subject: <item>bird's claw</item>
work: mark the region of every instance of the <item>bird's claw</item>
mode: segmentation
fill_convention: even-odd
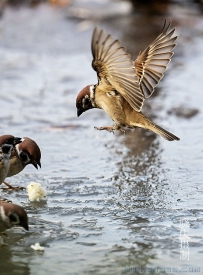
[[[1,188],[1,190],[6,191],[10,190],[13,191],[18,191],[26,189],[25,187],[21,187],[19,186],[13,187],[14,186],[10,187]]]
[[[23,190],[26,188],[24,187],[20,187],[18,186],[14,187],[9,184],[8,183],[4,181],[4,183],[7,187],[6,188],[2,188],[3,191],[7,191],[9,190],[16,191]]]
[[[123,128],[120,128],[120,132],[121,132],[125,135],[126,132],[125,131]]]
[[[94,129],[99,130],[106,130],[106,131],[114,133],[114,129],[115,130],[113,127],[109,126],[97,127],[95,125]]]

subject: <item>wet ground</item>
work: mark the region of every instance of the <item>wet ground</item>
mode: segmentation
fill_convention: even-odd
[[[0,248],[0,274],[42,274],[173,274],[203,272],[202,258],[203,254],[203,171],[202,167],[203,155],[202,139],[203,117],[202,67],[203,61],[203,17],[197,5],[180,6],[176,4],[168,7],[164,14],[155,16],[139,11],[132,13],[126,2],[123,6],[99,7],[97,1],[90,7],[85,1],[83,10],[76,0],[73,7],[58,7],[44,4],[34,7],[6,8],[0,20],[0,117],[1,121],[0,128],[2,134],[8,133],[32,138],[38,143],[42,151],[42,169],[38,171],[29,165],[20,175],[7,179],[9,183],[26,187],[31,181],[39,182],[47,189],[48,197],[46,202],[29,202],[26,191],[21,191],[14,193],[1,191],[1,196],[6,197],[23,206],[28,212],[30,223],[30,232],[25,232],[21,229],[11,229],[3,240],[9,245]],[[162,27],[165,17],[171,19],[179,37],[174,56],[165,77],[160,84],[153,97],[146,102],[143,112],[157,123],[180,137],[180,142],[169,142],[147,131],[139,129],[127,131],[126,135],[95,131],[93,127],[113,124],[105,113],[99,110],[92,110],[77,118],[75,104],[76,95],[85,85],[97,82],[96,75],[91,66],[90,41],[93,27],[97,24],[119,38],[132,54],[133,58],[153,40]],[[46,248],[44,252],[36,252],[29,246],[37,242]],[[182,250],[188,253],[185,260],[181,251],[181,237],[186,229],[182,244],[187,246]]]

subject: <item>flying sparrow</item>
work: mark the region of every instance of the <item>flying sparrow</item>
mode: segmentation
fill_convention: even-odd
[[[41,152],[39,147],[35,141],[27,137],[23,137],[25,138],[21,138],[21,143],[17,144],[12,151],[10,159],[10,165],[7,177],[10,177],[15,175],[21,172],[28,164],[32,164],[37,170],[39,165],[40,169],[41,167],[41,161],[40,163],[41,156]],[[11,185],[4,181],[4,182],[8,187],[10,189],[14,189],[16,188],[11,186]]]
[[[27,213],[26,212],[21,206],[15,204],[9,203],[0,203],[0,231],[1,233],[10,228],[14,226],[20,226],[27,230],[29,230]]]
[[[92,65],[93,69],[97,72],[98,79],[98,83],[94,85],[89,85],[82,89],[78,95],[76,101],[77,115],[79,116],[84,112],[93,108],[99,108],[104,110],[111,118],[114,122],[114,126],[94,127],[98,130],[106,130],[112,132],[116,130],[124,131],[123,127],[132,128],[139,127],[148,129],[160,135],[167,140],[171,141],[175,140],[179,140],[179,138],[149,120],[141,111],[145,99],[151,96],[159,82],[163,78],[165,70],[173,55],[172,51],[176,45],[175,42],[177,38],[174,34],[175,29],[170,30],[170,24],[165,23],[163,29],[159,35],[143,52],[139,54],[136,60],[132,62],[130,55],[127,53],[125,48],[121,46],[119,41],[113,39],[111,35],[105,35],[105,31],[96,27],[93,32],[91,46],[93,58]]]

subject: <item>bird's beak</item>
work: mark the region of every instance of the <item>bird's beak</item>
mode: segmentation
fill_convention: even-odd
[[[80,108],[82,109],[77,109],[77,116],[79,117],[84,111],[84,109]]]
[[[40,161],[37,163],[40,168],[41,168],[41,162]]]
[[[14,140],[13,144],[14,146],[22,142],[22,139],[19,137],[14,137]]]
[[[41,169],[41,163],[39,162],[32,161],[34,162],[31,162],[34,167],[38,170],[38,165]]]
[[[29,231],[29,227],[28,224],[26,224],[22,226],[24,227],[23,228],[28,231]]]

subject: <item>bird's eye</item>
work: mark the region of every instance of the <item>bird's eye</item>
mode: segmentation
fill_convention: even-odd
[[[20,153],[20,159],[21,157],[22,161],[26,161],[27,159],[27,155],[23,152]]]

